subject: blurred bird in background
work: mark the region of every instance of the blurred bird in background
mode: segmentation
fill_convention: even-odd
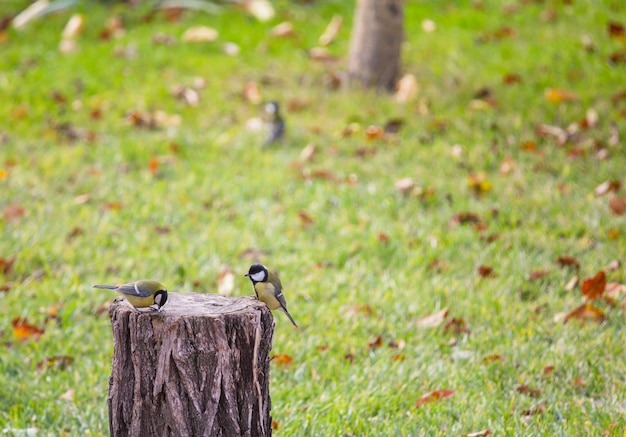
[[[279,104],[275,101],[270,101],[265,106],[266,122],[268,134],[265,145],[270,145],[279,141],[283,138],[285,131],[285,123],[280,114],[280,109]]]

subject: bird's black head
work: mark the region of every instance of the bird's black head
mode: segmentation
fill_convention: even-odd
[[[168,294],[166,289],[161,289],[156,292],[154,296],[154,301],[157,306],[159,310],[166,303],[168,298]]]
[[[260,282],[266,282],[268,278],[269,274],[267,269],[264,265],[260,264],[253,264],[250,268],[248,273],[243,276],[249,277],[253,284]]]

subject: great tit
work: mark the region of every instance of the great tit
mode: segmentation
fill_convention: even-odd
[[[157,306],[156,310],[160,311],[161,307],[167,302],[168,295],[165,286],[156,281],[150,280],[141,280],[117,286],[107,285],[94,285],[95,288],[115,290],[124,296],[134,308],[136,312],[138,308],[146,308],[150,307],[154,310],[153,305]]]
[[[283,311],[287,316],[293,325],[297,328],[297,325],[287,310],[286,302],[282,290],[282,284],[277,274],[270,272],[263,264],[253,264],[250,268],[248,273],[243,276],[248,276],[252,283],[257,299],[263,302],[272,310],[278,309]]]
[[[265,145],[270,145],[280,140],[284,136],[285,128],[285,123],[280,114],[279,109],[279,104],[274,101],[270,101],[265,106],[265,111],[267,120],[267,124],[268,136]]]

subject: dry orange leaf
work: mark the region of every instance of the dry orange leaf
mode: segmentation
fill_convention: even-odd
[[[12,320],[13,334],[16,339],[20,341],[33,340],[37,340],[45,331],[36,326],[29,323],[25,317],[17,317]]]
[[[484,278],[497,276],[496,275],[493,268],[489,266],[481,265],[477,269],[480,276]]]
[[[564,323],[568,323],[570,319],[587,320],[591,320],[599,323],[605,321],[607,317],[603,311],[595,307],[588,303],[585,303],[578,307],[573,310],[565,316]]]
[[[455,390],[447,389],[440,389],[425,394],[420,397],[416,402],[416,408],[419,408],[425,404],[436,401],[448,399],[452,397],[455,393]]]
[[[389,243],[390,239],[390,237],[387,233],[380,231],[382,232],[378,232],[376,236],[377,240],[382,243],[385,244]]]
[[[273,430],[277,430],[279,427],[279,423],[277,421],[273,420],[272,421],[272,428]]]
[[[150,158],[148,166],[149,168],[150,173],[154,176],[157,173],[160,163],[158,158],[153,156],[153,157]]]
[[[104,211],[117,211],[121,210],[122,206],[122,203],[118,201],[110,201],[112,202],[107,202],[102,205],[101,208]]]
[[[385,134],[385,132],[383,128],[379,126],[373,125],[369,125],[365,131],[365,135],[368,140],[371,140],[383,138]]]
[[[381,347],[383,342],[382,341],[382,336],[378,335],[375,339],[372,340],[368,343],[368,347],[371,351],[371,349],[377,349]]]
[[[9,274],[11,271],[14,265],[16,259],[15,255],[14,257],[8,258],[0,257],[0,272],[2,272],[4,276],[5,275]]]
[[[614,196],[616,197],[611,198],[609,202],[609,206],[614,215],[624,215],[626,212],[626,197],[620,197]]]
[[[472,331],[467,327],[467,322],[462,318],[456,318],[456,317],[447,321],[444,327],[444,333],[452,333],[456,335],[463,334],[468,334]]]
[[[547,365],[543,368],[542,372],[542,376],[545,377],[549,376],[554,370],[556,368],[552,365]]]
[[[293,357],[287,354],[277,354],[273,356],[272,361],[281,366],[286,367],[292,364],[293,362]]]
[[[499,362],[505,362],[505,358],[498,354],[492,354],[486,356],[482,358],[482,362],[488,364],[488,363]]]
[[[530,281],[534,281],[542,278],[550,273],[550,271],[548,270],[539,269],[533,271],[529,274],[528,279]]]
[[[522,415],[526,416],[530,416],[540,414],[544,411],[546,406],[546,402],[545,401],[530,407],[532,408],[528,409],[522,411]]]
[[[564,102],[571,102],[577,100],[578,97],[576,93],[569,91],[561,89],[554,88],[550,88],[545,91],[545,97],[548,102],[556,104]]]
[[[467,184],[470,189],[474,191],[475,194],[483,194],[489,191],[493,188],[492,184],[487,178],[487,174],[481,171],[473,174],[469,175],[467,179]]]
[[[15,204],[11,204],[4,207],[3,213],[4,219],[8,222],[17,221],[25,215],[25,208],[20,205]]]
[[[607,28],[610,37],[613,38],[618,39],[622,39],[626,37],[626,33],[625,26],[622,24],[618,22],[613,21],[609,21]]]
[[[314,222],[313,218],[306,212],[307,211],[301,210],[299,211],[298,212],[298,216],[300,220],[303,227],[307,227],[315,223]]]
[[[372,306],[368,304],[356,304],[358,305],[353,305],[346,310],[346,315],[351,316],[361,315],[367,317],[371,316],[372,315],[374,311]]]
[[[585,279],[582,284],[581,291],[586,300],[589,301],[593,300],[602,296],[606,287],[607,279],[606,281],[606,276],[603,270],[600,270],[594,277]]]
[[[445,308],[440,311],[424,317],[417,319],[417,326],[428,328],[432,328],[441,325],[448,315],[449,313],[449,308]]]
[[[517,387],[516,390],[518,393],[532,397],[536,397],[540,396],[541,392],[539,389],[531,387],[525,384],[524,384]]]
[[[569,256],[559,256],[557,260],[557,263],[562,267],[564,267],[571,266],[577,269],[581,268],[580,267],[580,263],[574,258]]]

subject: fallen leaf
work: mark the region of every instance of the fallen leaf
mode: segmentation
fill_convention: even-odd
[[[272,421],[272,428],[273,430],[277,430],[279,427],[279,423],[277,421],[273,420]]]
[[[610,181],[606,181],[597,186],[594,190],[594,196],[599,197],[611,192],[616,192],[620,190],[621,186],[621,182],[617,180]]]
[[[319,38],[319,44],[322,46],[326,46],[332,43],[336,37],[340,30],[343,22],[343,17],[340,15],[335,15],[328,24],[321,36]]]
[[[579,281],[579,277],[577,275],[573,277],[567,282],[567,283],[564,288],[566,291],[570,291],[574,289],[575,288]]]
[[[586,320],[591,320],[600,323],[605,321],[607,317],[603,311],[595,307],[588,303],[585,303],[578,307],[573,310],[566,315],[564,319],[564,323],[568,323],[571,319]]]
[[[160,163],[158,158],[154,156],[150,158],[148,166],[150,173],[154,176],[157,174]]]
[[[414,75],[410,74],[406,74],[398,80],[396,87],[396,92],[394,96],[395,101],[399,103],[405,103],[415,98],[418,94],[419,88],[417,80]]]
[[[406,356],[403,354],[394,354],[390,357],[393,363],[394,362],[403,362],[406,360]]]
[[[442,324],[448,315],[450,310],[447,307],[442,310],[437,312],[421,318],[417,319],[417,326],[427,328],[433,328],[438,326]]]
[[[114,38],[119,38],[124,35],[125,31],[122,19],[119,15],[114,15],[107,20],[104,27],[99,36],[101,40],[105,41]]]
[[[532,397],[536,397],[540,396],[541,392],[539,389],[535,388],[529,386],[524,384],[517,387],[516,390],[518,393]]]
[[[244,7],[247,12],[261,22],[265,22],[270,20],[274,17],[275,13],[274,9],[270,1],[266,0],[244,0]]]
[[[53,356],[40,361],[36,365],[36,371],[44,371],[52,368],[60,370],[64,370],[68,367],[75,361],[74,357],[66,355],[56,355],[58,356]]]
[[[607,25],[607,30],[610,37],[616,39],[624,39],[626,36],[626,32],[625,27],[623,24],[613,21],[609,21]]]
[[[8,275],[12,270],[17,257],[14,256],[10,258],[8,258],[0,257],[0,271],[4,276]]]
[[[481,222],[481,218],[477,214],[469,212],[461,212],[454,215],[449,221],[449,226],[453,226],[461,224],[477,224]]]
[[[175,85],[171,90],[171,94],[176,98],[185,104],[189,106],[194,107],[198,106],[200,102],[200,94],[198,90],[194,88],[186,87],[182,85]]]
[[[541,413],[545,410],[546,404],[545,400],[542,402],[537,404],[533,406],[529,409],[523,410],[522,413],[523,416],[529,416],[536,415]]]
[[[378,232],[376,235],[377,240],[382,243],[385,244],[389,243],[390,239],[390,237],[387,233],[383,232]]]
[[[617,300],[621,295],[626,293],[626,285],[618,283],[611,282],[606,284],[606,286],[604,294],[607,299]]]
[[[416,402],[415,408],[419,408],[428,403],[451,398],[455,394],[455,390],[447,389],[440,389],[425,394],[420,397]]]
[[[64,393],[59,396],[59,399],[71,402],[74,402],[74,390],[75,389],[71,388]]]
[[[25,208],[20,205],[16,204],[10,204],[5,207],[3,211],[3,216],[5,221],[9,222],[13,222],[18,220],[22,218],[25,214]]]
[[[383,128],[379,126],[373,125],[369,125],[365,131],[365,135],[368,140],[373,140],[383,138],[385,134],[385,132]]]
[[[118,211],[122,209],[122,205],[121,202],[117,201],[110,201],[112,202],[107,202],[102,205],[101,208],[104,211]]]
[[[498,362],[502,363],[506,361],[505,358],[498,354],[492,354],[490,355],[484,356],[481,361],[486,364],[492,363],[494,362]]]
[[[230,295],[234,288],[235,282],[235,272],[227,265],[222,265],[219,269],[217,281],[217,290],[219,294],[226,295]]]
[[[542,371],[542,376],[545,377],[549,376],[554,371],[555,367],[552,365],[545,365]]]
[[[493,433],[489,430],[491,429],[486,429],[482,430],[466,434],[462,435],[462,437],[486,437],[491,435]]]
[[[62,40],[71,40],[77,38],[82,32],[84,28],[85,17],[81,14],[73,14],[68,21],[62,32]]]
[[[183,34],[181,38],[182,42],[189,42],[193,43],[202,42],[212,42],[218,39],[219,34],[217,30],[213,28],[205,26],[194,26],[187,29]]]
[[[595,299],[601,297],[606,287],[606,276],[604,271],[600,270],[594,277],[585,279],[582,284],[581,291],[587,302]]]
[[[533,281],[538,280],[549,274],[550,272],[549,270],[539,269],[531,272],[528,276],[528,281]]]
[[[354,316],[359,315],[367,317],[371,316],[374,312],[373,308],[371,305],[367,304],[356,304],[358,305],[353,305],[349,307],[346,311],[346,315],[350,316]]]
[[[399,179],[395,181],[395,187],[400,193],[404,195],[408,195],[414,188],[415,187],[415,183],[413,179],[409,177],[404,177],[406,178]]]
[[[607,270],[612,271],[610,272],[615,271],[620,268],[621,264],[622,263],[618,260],[613,260],[606,266]]]
[[[626,197],[620,197],[614,196],[616,197],[611,198],[609,202],[609,206],[611,210],[614,215],[624,215],[626,212]]]
[[[315,144],[311,143],[309,143],[302,149],[300,153],[300,157],[303,161],[308,162],[312,161],[314,159],[316,152],[316,148]]]
[[[456,318],[449,319],[444,326],[444,333],[452,333],[456,335],[463,334],[468,334],[471,332],[467,325],[466,320],[462,318],[458,318],[454,317]]]
[[[371,340],[368,344],[368,349],[372,350],[373,349],[377,349],[381,347],[382,345],[382,336],[378,335],[375,339]]]
[[[291,37],[295,35],[294,29],[292,23],[288,22],[282,22],[277,25],[271,29],[270,34],[273,37]]]
[[[12,320],[13,334],[18,341],[35,340],[39,339],[44,332],[44,330],[36,326],[29,323],[25,317],[17,317]]]
[[[522,82],[522,78],[519,74],[515,73],[508,73],[503,76],[503,82],[505,85],[509,85],[518,84]]]
[[[314,222],[313,218],[306,212],[307,211],[301,210],[299,211],[298,212],[298,216],[300,220],[303,227],[307,227],[315,223]]]
[[[578,270],[579,268],[580,270],[580,264],[575,258],[568,256],[559,256],[557,260],[557,263],[562,267],[573,267]]]
[[[330,53],[328,49],[324,47],[312,47],[308,53],[310,58],[315,61],[322,62],[333,62],[338,60],[338,58]]]
[[[493,277],[497,276],[496,275],[493,268],[489,266],[488,266],[483,265],[479,266],[477,270],[480,276],[484,278]]]
[[[352,352],[350,352],[346,354],[345,353],[344,358],[345,360],[350,362],[351,363],[356,359],[356,355]]]
[[[394,349],[404,349],[405,345],[405,341],[403,340],[395,341],[397,340],[390,340],[388,343],[388,347]]]
[[[276,363],[276,364],[281,366],[286,367],[292,364],[293,362],[293,357],[289,355],[285,354],[277,354],[272,357],[272,362]]]
[[[577,94],[573,92],[561,89],[550,88],[545,91],[544,95],[546,99],[550,103],[559,104],[559,103],[576,101],[578,98]]]

